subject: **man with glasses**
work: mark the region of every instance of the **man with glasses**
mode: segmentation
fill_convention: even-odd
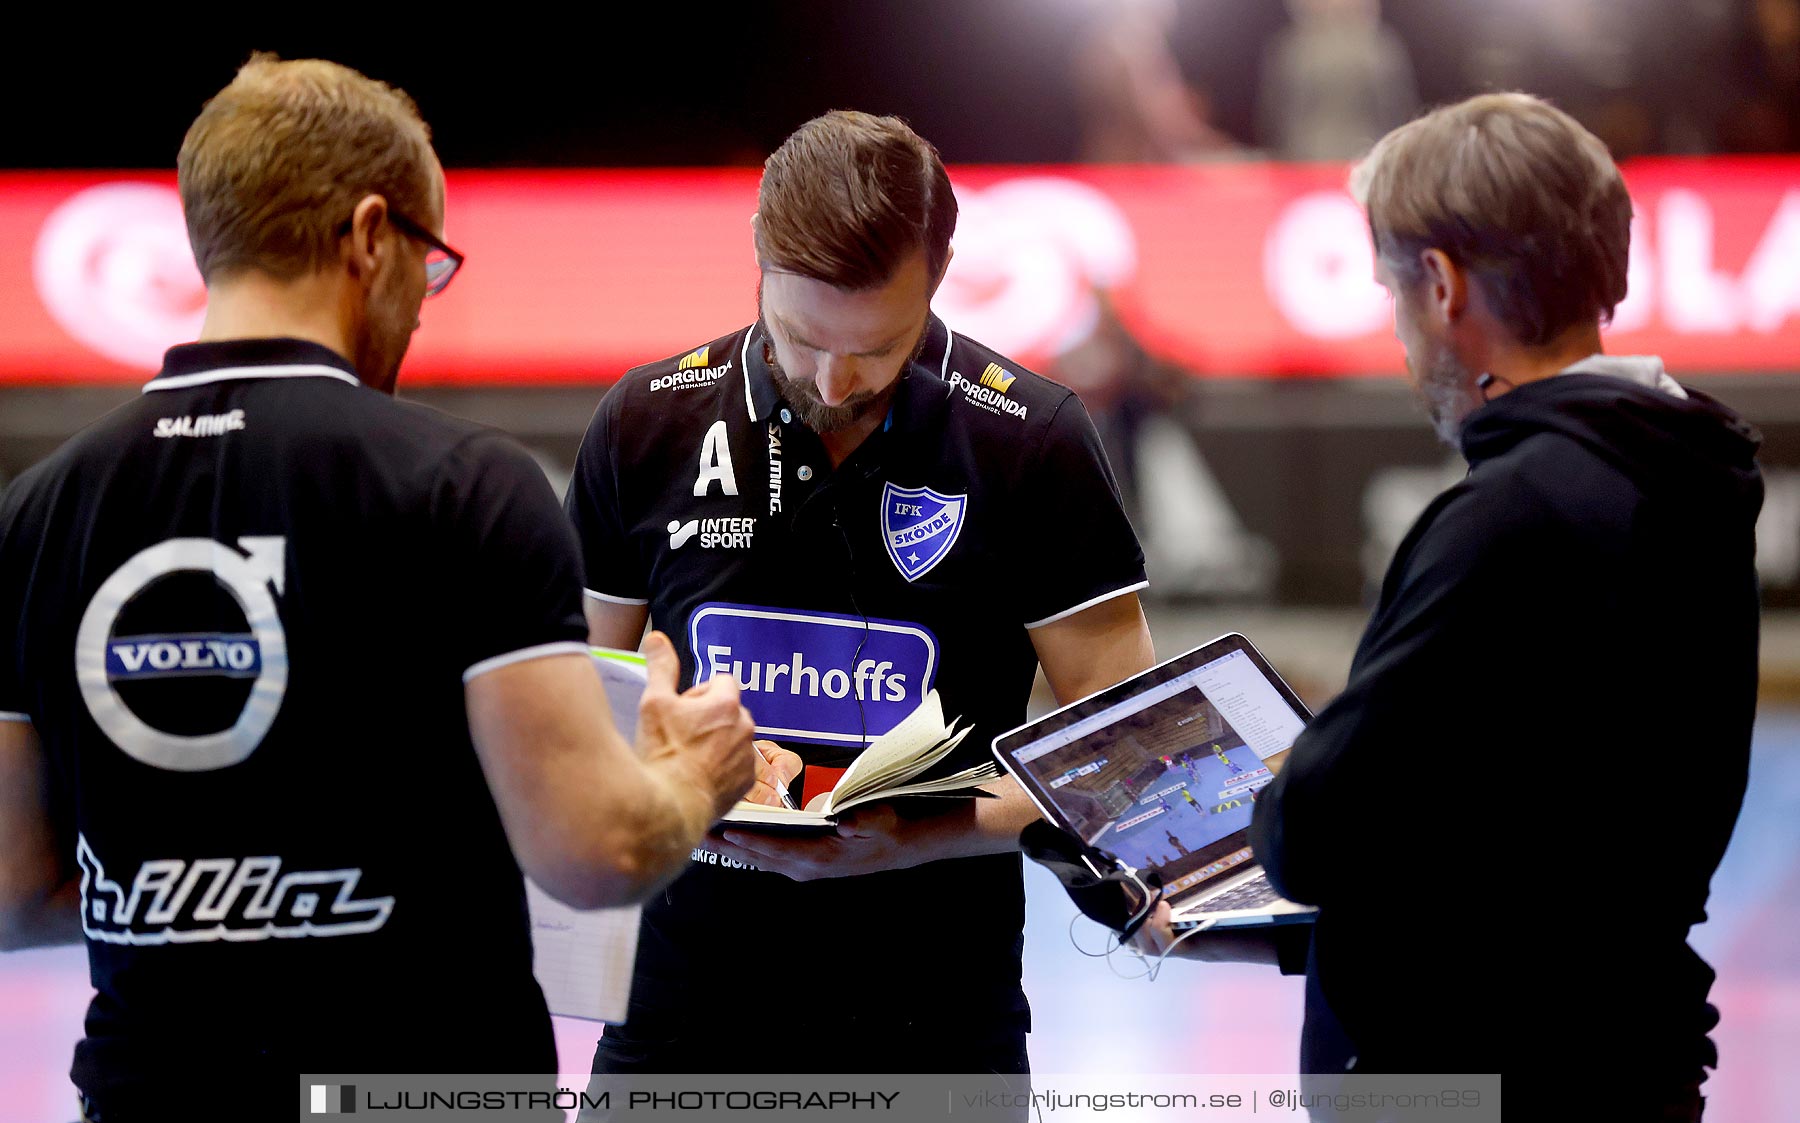
[[[0,496],[0,719],[0,936],[10,948],[86,937],[95,991],[72,1074],[94,1123],[270,1117],[304,1072],[556,1072],[550,1020],[535,980],[520,867],[554,896],[588,909],[638,899],[679,870],[706,827],[751,784],[750,722],[729,679],[676,695],[674,650],[654,636],[636,753],[616,732],[586,650],[578,550],[547,483],[523,450],[499,434],[390,397],[423,300],[448,286],[463,258],[440,239],[445,185],[424,124],[406,95],[335,64],[256,57],[201,111],[179,153],[180,185],[192,246],[209,295],[200,342],[174,348],[140,399],[101,419]]]
[[[465,260],[465,255],[450,246],[423,226],[396,210],[389,209],[387,218],[400,232],[425,244],[428,248],[424,263],[426,278],[425,298],[433,297],[445,290]],[[353,221],[347,220],[338,228],[339,238],[349,236],[353,231]]]

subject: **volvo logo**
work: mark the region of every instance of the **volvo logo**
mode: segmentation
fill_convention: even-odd
[[[243,537],[236,548],[208,538],[174,538],[145,549],[128,560],[99,587],[83,615],[76,639],[75,668],[80,692],[97,726],[124,752],[147,765],[177,771],[207,771],[239,763],[254,752],[275,721],[287,686],[288,668],[285,634],[270,587],[283,592],[285,565],[284,537]],[[244,633],[197,632],[114,637],[119,614],[147,587],[168,575],[182,572],[206,573],[228,592],[244,615],[247,629]],[[117,690],[118,683],[147,679],[214,676],[252,680],[248,697],[232,726],[200,735],[172,734],[148,724],[128,707]]]

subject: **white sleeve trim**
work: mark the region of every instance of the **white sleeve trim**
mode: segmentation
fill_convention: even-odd
[[[22,712],[8,711],[0,710],[0,722],[9,722],[30,724],[32,720],[30,715]]]
[[[1106,601],[1144,589],[1150,584],[1146,579],[1136,583],[1105,593],[1047,617],[1024,625],[1028,629],[1035,629],[1067,618]]]
[[[462,680],[466,684],[478,676],[511,664],[554,655],[567,654],[588,655],[588,645],[571,641],[561,641],[529,647],[483,660],[471,666],[463,673]]]
[[[583,592],[586,597],[607,603],[631,606],[643,606],[649,603],[647,599],[622,597],[606,594],[595,590],[584,588]]]

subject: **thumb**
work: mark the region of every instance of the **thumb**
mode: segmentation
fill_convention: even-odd
[[[804,762],[800,756],[771,741],[759,739],[754,741],[753,745],[768,766],[784,783],[792,780],[801,772]]]
[[[804,760],[796,754],[786,752],[779,761],[774,762],[773,766],[784,782],[790,782],[799,777],[804,767]]]
[[[645,694],[660,693],[675,694],[679,673],[679,659],[668,637],[662,632],[653,630],[649,634],[643,646],[647,667],[647,682]]]

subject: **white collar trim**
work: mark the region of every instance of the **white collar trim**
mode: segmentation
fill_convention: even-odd
[[[290,364],[247,366],[219,368],[183,375],[155,379],[144,386],[142,393],[186,388],[220,381],[271,378],[321,377],[334,379],[356,386],[362,386],[361,382],[341,369],[323,364]]]

